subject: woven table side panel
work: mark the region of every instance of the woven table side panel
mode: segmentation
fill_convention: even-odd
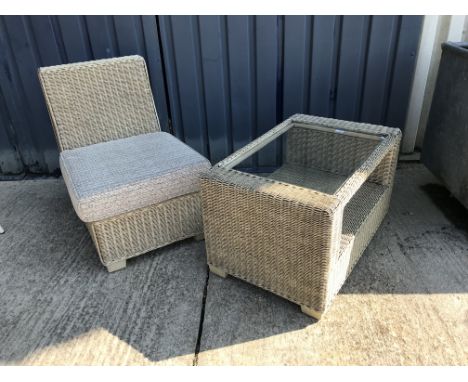
[[[48,67],[39,69],[39,76],[59,146],[61,151],[131,136],[153,132],[160,130],[145,62],[143,58],[138,56],[124,57]]]
[[[364,222],[352,238],[347,237],[343,237],[347,245],[339,256],[335,257],[335,261],[331,268],[328,293],[326,306],[328,307],[345,282],[347,278],[352,271],[380,226],[388,210],[391,194],[391,188],[387,188],[382,196],[372,209]]]
[[[369,177],[369,181],[386,185],[391,183],[393,164],[398,158],[401,136],[401,129],[379,125],[357,122],[347,121],[301,114],[297,114],[290,117],[291,122],[311,124],[316,126],[330,128],[330,133],[317,131],[313,129],[295,126],[288,131],[288,143],[291,135],[291,145],[287,144],[287,156],[290,155],[290,163],[305,164],[308,160],[311,166],[314,161],[322,170],[348,175],[367,159],[367,157],[379,142],[364,138],[347,136],[334,132],[340,130],[356,133],[393,136],[395,144],[394,151],[386,156]],[[313,140],[317,139],[322,142],[322,147]]]
[[[377,146],[378,141],[357,137],[337,134],[332,131],[328,132],[296,126],[287,131],[286,158],[286,162],[290,164],[295,164],[318,169],[342,175],[349,175],[364,162],[372,151]]]
[[[103,264],[130,258],[177,241],[203,233],[203,226],[201,214],[201,208],[200,193],[197,192],[172,199],[166,202],[157,204],[106,220],[87,224]]]
[[[352,174],[367,159],[370,154],[376,147],[379,141],[364,138],[326,132],[302,127],[296,126],[287,131],[286,152],[286,163],[300,165],[314,168],[346,176]],[[393,166],[398,157],[399,147],[399,139],[391,152],[389,152],[369,177],[370,182],[387,185],[391,182],[392,173]]]
[[[390,202],[392,190],[388,188],[387,190],[379,201],[374,207],[364,223],[361,226],[359,230],[355,235],[353,250],[350,257],[350,261],[346,273],[346,278],[350,274],[356,264],[372,239],[386,215],[387,214]]]
[[[335,220],[335,216],[325,211],[278,198],[266,193],[254,192],[247,189],[205,177],[202,181],[202,195],[203,215],[208,263],[225,271],[230,274],[250,282],[299,304],[321,311],[325,303],[327,281],[330,264],[330,256],[335,246],[333,237]]]

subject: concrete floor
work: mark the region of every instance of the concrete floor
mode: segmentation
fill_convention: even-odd
[[[131,260],[124,271],[110,274],[100,265],[85,227],[75,216],[61,179],[0,182],[0,222],[7,232],[0,237],[0,364],[94,364],[273,365],[468,365],[468,214],[421,164],[400,164],[389,214],[326,315],[318,322],[301,313],[297,306],[272,294],[233,278],[222,279],[206,272],[204,244],[188,240]]]

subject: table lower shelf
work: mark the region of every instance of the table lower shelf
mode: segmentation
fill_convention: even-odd
[[[387,186],[366,182],[363,185],[346,206],[344,211],[341,244],[337,262],[344,262],[338,266],[347,267],[344,277],[349,274],[380,224],[387,210],[391,190]],[[335,193],[347,178],[346,176],[297,165],[286,164],[268,176],[269,178],[330,194]],[[344,264],[347,260],[348,264]]]

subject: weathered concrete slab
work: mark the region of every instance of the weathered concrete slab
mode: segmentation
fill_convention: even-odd
[[[395,365],[468,364],[468,214],[455,199],[451,198],[430,173],[419,164],[405,164],[399,168],[390,212],[368,249],[361,259],[329,311],[318,323],[302,314],[297,306],[258,288],[233,278],[223,279],[210,274],[208,286],[204,320],[198,364],[241,364],[245,365],[274,364],[309,365]]]
[[[233,278],[222,279],[213,275],[209,277],[199,355],[195,355],[206,277],[204,243],[189,240],[129,261],[124,271],[109,275],[99,262],[84,225],[75,217],[62,180],[44,180],[17,182],[0,182],[0,222],[7,231],[0,239],[0,363],[31,364],[192,364],[194,358],[198,364],[467,364],[468,358],[468,214],[421,165],[404,165],[399,171],[390,213],[329,311],[318,324],[303,314],[294,304]]]
[[[62,180],[45,180],[14,182],[0,182],[0,222],[7,232],[0,236],[0,363],[31,364],[51,364],[120,365],[165,363],[192,365],[197,340],[206,275],[204,244],[188,240],[131,260],[125,270],[111,274],[100,264],[85,226],[76,218]]]

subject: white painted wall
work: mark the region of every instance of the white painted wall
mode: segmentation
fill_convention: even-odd
[[[421,149],[435,85],[441,54],[441,43],[448,41],[468,41],[468,16],[464,15],[458,16],[425,16],[422,31],[420,44],[411,93],[409,107],[405,127],[401,151],[404,153],[412,153],[416,147]]]

